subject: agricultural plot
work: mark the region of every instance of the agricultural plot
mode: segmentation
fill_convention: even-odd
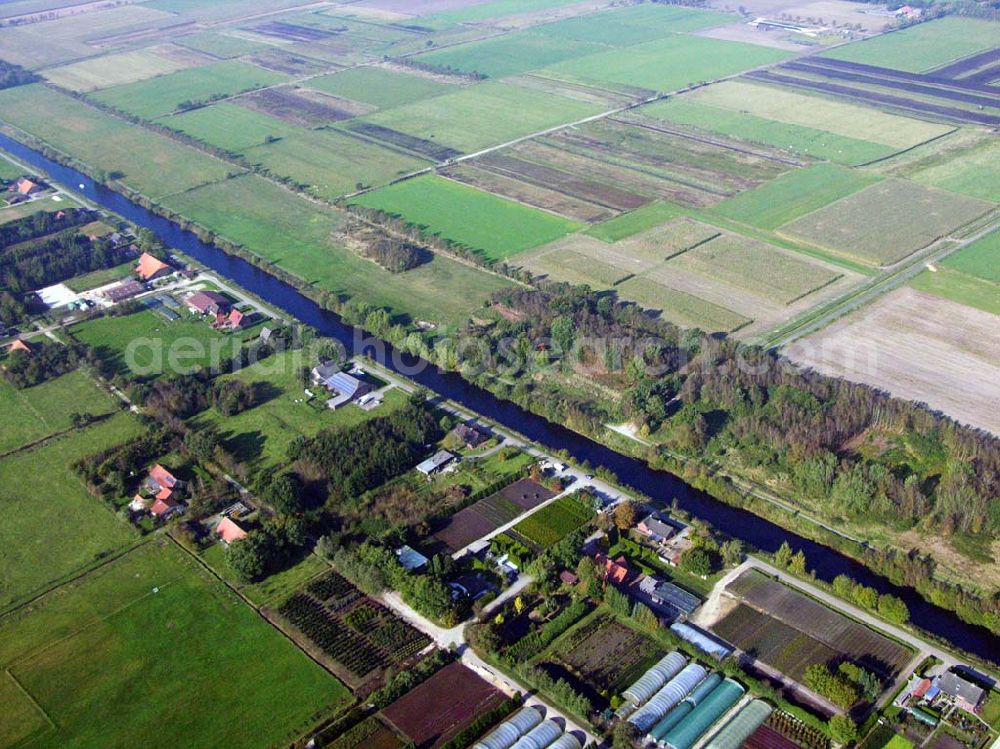
[[[142,430],[140,422],[129,414],[121,413],[89,427],[62,435],[38,447],[0,459],[0,532],[5,540],[4,552],[0,559],[0,577],[4,582],[0,595],[0,609],[124,547],[136,539],[134,530],[118,521],[105,506],[89,494],[69,466],[76,460],[138,436]],[[53,523],[51,510],[54,505],[59,507],[59,544],[51,543]]]
[[[226,178],[236,168],[143,128],[122,121],[72,98],[38,84],[32,84],[0,91],[0,119],[68,154],[92,168],[114,176],[125,185],[154,199]]]
[[[503,490],[483,499],[453,515],[442,529],[436,533],[435,537],[453,552],[457,551],[512,521],[525,511],[535,508],[552,498],[554,494],[540,485],[525,478],[512,484]]]
[[[364,66],[309,80],[308,87],[336,96],[367,104],[378,109],[386,109],[419,101],[455,91],[455,86],[425,77],[380,67]]]
[[[936,187],[995,202],[1000,202],[1000,181],[996,177],[1000,172],[1000,143],[994,138],[980,147],[958,155],[940,164],[930,166],[913,174],[911,178],[927,186]]]
[[[218,58],[229,59],[251,54],[268,49],[270,45],[221,31],[200,31],[195,33],[176,38],[175,42],[188,48],[208,54]]]
[[[536,275],[547,277],[552,280],[563,281],[579,285],[587,285],[596,290],[609,289],[631,277],[634,273],[599,259],[606,247],[597,240],[574,235],[565,240],[547,245],[538,253],[531,253],[531,257],[519,258],[522,267]]]
[[[61,195],[42,198],[20,203],[12,206],[0,207],[0,224],[12,221],[41,212],[54,212],[70,207],[76,206],[76,202],[69,200],[67,196]],[[21,170],[17,170],[19,176]]]
[[[29,722],[6,726],[26,749],[56,746],[78,749],[97,746],[210,747],[222,745],[252,749],[287,743],[309,728],[317,713],[337,710],[351,698],[346,689],[257,616],[255,612],[170,542],[150,542],[0,620],[0,667],[21,686],[11,703],[14,714]],[[163,695],[184,694],[191,704],[181,713]],[[130,720],[120,720],[120,708],[127,698]],[[234,725],[231,716],[243,710],[248,712]]]
[[[279,140],[246,150],[244,154],[248,161],[266,169],[271,174],[290,179],[317,197],[334,198],[353,192],[361,186],[378,185],[426,167],[428,162],[380,146],[333,131],[317,131],[290,135]]]
[[[85,92],[101,88],[130,83],[175,72],[189,66],[178,59],[160,55],[150,49],[141,49],[98,57],[80,62],[48,69],[44,73],[45,78],[55,85],[75,91]]]
[[[802,216],[856,192],[877,182],[879,178],[868,173],[845,168],[832,164],[818,164],[811,167],[790,172],[753,190],[741,194],[714,206],[713,213],[761,228],[772,230]]]
[[[726,586],[726,591],[752,608],[798,630],[844,656],[885,678],[895,675],[908,661],[912,654],[907,648],[827,607],[803,594],[751,568]]]
[[[647,4],[614,9],[604,12],[575,17],[535,27],[534,31],[555,38],[595,43],[617,47],[624,47],[660,39],[669,33],[694,31],[733,21],[731,15],[683,7]]]
[[[933,271],[926,269],[911,280],[908,286],[926,293],[996,315],[1000,315],[1000,291],[997,284],[986,280],[945,267]]]
[[[929,189],[915,183],[898,180],[885,180],[783,226],[781,233],[875,266],[888,266],[931,244],[951,231],[968,223],[990,210],[993,206],[989,203],[953,193]]]
[[[337,67],[328,62],[316,59],[283,49],[268,49],[242,58],[243,62],[251,63],[267,70],[295,77],[300,77],[318,74]]]
[[[635,302],[648,310],[661,312],[663,317],[683,327],[696,327],[708,332],[732,333],[748,325],[751,319],[719,304],[713,303],[687,292],[665,286],[657,280],[642,275],[626,281],[616,288],[620,299]]]
[[[455,662],[446,666],[382,711],[381,716],[417,747],[432,749],[448,742],[477,717],[498,707],[506,700],[505,695],[460,662]]]
[[[455,92],[398,107],[369,116],[366,121],[464,152],[469,152],[600,113],[602,109],[597,105],[515,86],[504,82],[488,82],[474,86],[464,87]]]
[[[161,119],[160,124],[183,133],[207,144],[235,153],[263,144],[271,139],[280,139],[300,133],[300,129],[281,120],[229,102],[222,102],[214,105],[193,110]]]
[[[460,324],[496,290],[511,283],[496,276],[438,255],[428,263],[401,274],[394,274],[334,243],[331,238],[340,221],[339,214],[312,203],[256,176],[248,175],[171,197],[167,202],[170,208],[307,281],[325,290],[363,298],[372,304],[385,307],[395,315],[447,324]]]
[[[331,572],[310,582],[304,591],[293,594],[277,608],[277,613],[311,643],[313,650],[353,687],[361,686],[378,669],[401,666],[430,644],[430,639],[374,600],[365,596],[336,572]]]
[[[652,229],[685,213],[684,208],[664,201],[655,201],[640,208],[594,226],[587,230],[586,234],[609,243],[617,242],[621,240]]]
[[[592,507],[578,497],[568,496],[559,499],[532,514],[514,526],[513,530],[534,544],[542,548],[549,548],[571,533],[590,521],[594,515]]]
[[[671,35],[651,42],[565,61],[545,68],[544,75],[574,81],[597,81],[615,86],[640,87],[651,92],[670,92],[760,66],[780,61],[790,54],[786,51],[740,43],[723,41],[696,36]]]
[[[330,124],[369,113],[372,109],[366,105],[307,88],[298,88],[287,86],[280,86],[266,89],[235,98],[234,102],[249,109],[282,121],[289,125],[305,128],[321,128]]]
[[[997,45],[996,27],[988,21],[970,18],[951,16],[890,33],[823,52],[822,56],[858,63],[878,65],[910,72],[924,72]]]
[[[947,257],[941,264],[946,267],[984,280],[1000,283],[1000,229],[983,237],[959,251]]]
[[[279,84],[287,80],[286,76],[251,65],[233,61],[223,61],[158,77],[158,78],[105,89],[90,95],[97,101],[145,119],[151,119],[174,112],[186,104],[201,104],[258,88]]]
[[[427,233],[441,236],[479,251],[490,260],[504,260],[521,251],[547,242],[580,228],[578,224],[468,187],[432,174],[402,182],[362,196],[352,202],[400,216],[424,229]],[[470,216],[476,216],[475,222],[468,221]]]
[[[4,428],[0,435],[0,455],[36,442],[51,435],[68,430],[72,427],[71,414],[89,414],[94,417],[106,416],[118,407],[118,401],[102,389],[81,371],[74,371],[30,388],[19,389],[0,379],[0,409],[4,414]]]

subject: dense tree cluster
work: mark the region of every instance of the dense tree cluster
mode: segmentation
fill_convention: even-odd
[[[41,211],[7,223],[0,225],[0,247],[5,248],[9,246],[66,230],[72,227],[84,224],[91,220],[94,215],[84,209],[70,209],[66,211],[53,212],[49,211]]]
[[[12,351],[3,362],[3,373],[8,382],[19,388],[30,387],[76,369],[80,361],[81,352],[78,347],[39,340],[30,342],[31,352],[18,350]]]
[[[41,80],[40,77],[18,65],[0,59],[0,90],[28,84]]]
[[[251,530],[244,539],[232,543],[228,549],[227,562],[240,579],[246,582],[257,581],[285,568],[298,559],[308,540],[303,523],[297,519],[284,517],[266,521],[261,527]]]
[[[383,236],[371,242],[365,243],[362,251],[365,256],[374,261],[390,272],[397,273],[412,269],[431,260],[432,256],[429,251],[413,243],[387,236]]]

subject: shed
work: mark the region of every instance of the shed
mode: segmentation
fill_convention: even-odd
[[[562,727],[549,718],[540,723],[519,739],[510,749],[545,749],[564,733]]]
[[[706,733],[716,721],[735,705],[745,692],[744,688],[732,679],[727,678],[720,683],[679,723],[662,738],[661,744],[672,749],[690,749],[702,735]]]
[[[644,705],[633,715],[628,720],[641,731],[647,731],[652,727],[670,710],[684,699],[706,676],[706,670],[698,664],[690,664],[668,682]]]
[[[430,476],[442,469],[454,460],[455,456],[447,450],[442,450],[417,465],[416,470],[426,476]]]
[[[745,706],[731,719],[704,745],[704,749],[740,749],[750,736],[765,722],[774,709],[767,703],[759,699],[755,699]]]
[[[939,717],[920,707],[914,707],[910,709],[910,713],[914,719],[931,727],[936,727],[940,721]]]
[[[668,606],[680,615],[686,616],[690,614],[701,605],[701,599],[689,592],[670,582],[662,581],[657,581],[650,593],[652,599],[658,603]]]
[[[474,745],[473,749],[510,749],[520,738],[542,722],[542,716],[540,712],[532,707],[524,707],[502,723],[490,733]]]
[[[229,308],[230,305],[228,299],[219,293],[211,291],[198,291],[187,298],[186,303],[193,311],[202,314],[215,314]]]
[[[103,296],[113,303],[117,303],[142,293],[146,288],[144,284],[135,280],[126,280],[107,288],[102,292]]]
[[[394,551],[397,557],[401,566],[408,571],[415,571],[427,565],[429,560],[423,555],[407,545],[405,545]]]
[[[233,520],[229,517],[224,517],[217,526],[215,532],[227,546],[235,541],[245,539],[248,533]]]

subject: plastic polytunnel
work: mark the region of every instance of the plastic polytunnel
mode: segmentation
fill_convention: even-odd
[[[700,702],[695,709],[661,739],[660,746],[676,749],[690,749],[702,735],[740,699],[746,690],[734,680],[726,678],[715,689]]]
[[[719,673],[712,673],[703,681],[685,698],[685,702],[689,703],[692,707],[696,707],[700,703],[715,690],[718,685],[722,682],[723,678]]]
[[[545,749],[582,749],[582,745],[579,739],[569,733],[564,733]]]
[[[564,732],[560,725],[549,719],[542,722],[522,737],[513,745],[512,749],[545,749],[557,739]]]
[[[542,722],[542,716],[539,711],[531,707],[524,707],[502,723],[493,731],[474,745],[474,749],[509,749],[522,737]]]
[[[745,706],[714,735],[705,745],[704,749],[739,749],[756,730],[767,720],[773,709],[769,704],[759,699],[755,699]]]
[[[659,740],[672,728],[676,725],[689,713],[694,709],[694,705],[686,700],[673,708],[649,731],[648,736],[651,740]]]
[[[648,670],[632,685],[622,693],[623,698],[636,704],[641,704],[649,699],[670,679],[677,675],[688,661],[683,655],[675,651],[669,653]]]
[[[672,708],[676,705],[706,677],[706,669],[698,664],[689,664],[654,695],[651,699],[629,718],[630,722],[643,732],[647,731]]]

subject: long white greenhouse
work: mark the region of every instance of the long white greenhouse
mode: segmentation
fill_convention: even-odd
[[[493,731],[474,745],[473,749],[511,749],[519,739],[541,723],[543,718],[539,711],[531,707],[524,707],[502,723]]]
[[[545,749],[563,734],[563,728],[558,724],[548,718],[522,737],[513,745],[512,749]]]
[[[689,664],[664,686],[646,703],[629,718],[629,722],[636,726],[641,731],[647,731],[672,708],[676,705],[706,677],[706,669],[698,664]]]

